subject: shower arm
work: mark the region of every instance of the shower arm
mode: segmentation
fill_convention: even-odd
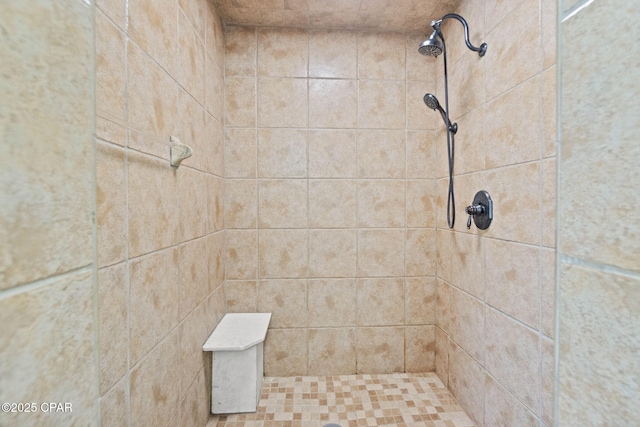
[[[461,16],[457,14],[453,13],[448,13],[443,16],[440,20],[431,22],[431,25],[438,34],[442,37],[440,28],[443,21],[450,18],[453,18],[457,20],[463,25],[464,29],[464,34],[465,42],[468,48],[473,51],[478,52],[479,56],[482,57],[484,56],[487,50],[487,44],[483,43],[478,47],[473,46],[470,41],[469,36],[469,32],[468,25],[465,19]]]

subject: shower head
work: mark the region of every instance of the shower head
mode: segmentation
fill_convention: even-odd
[[[438,30],[434,30],[432,34],[428,39],[421,43],[418,50],[420,54],[428,56],[432,56],[436,57],[442,53],[444,48],[442,41],[438,37]]]
[[[441,110],[441,107],[438,100],[437,99],[433,94],[429,93],[425,94],[423,99],[425,103],[430,109],[435,110]]]
[[[423,99],[426,105],[431,109],[435,111],[437,110],[440,114],[445,124],[454,136],[457,132],[457,123],[452,124],[448,118],[447,115],[439,103],[438,99],[432,93],[428,93],[424,95]]]

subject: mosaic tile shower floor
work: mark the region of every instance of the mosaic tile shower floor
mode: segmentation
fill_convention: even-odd
[[[206,427],[321,427],[331,422],[343,427],[366,426],[445,427],[470,427],[475,426],[434,372],[415,374],[353,375],[310,377],[281,377],[264,379],[260,401],[256,413],[211,416]]]

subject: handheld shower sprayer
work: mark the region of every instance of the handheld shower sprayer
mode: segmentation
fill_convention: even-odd
[[[485,56],[487,49],[487,44],[483,43],[478,47],[472,45],[469,39],[469,31],[467,21],[461,16],[454,13],[450,13],[444,15],[440,20],[430,22],[433,31],[429,38],[420,44],[418,50],[421,55],[436,57],[441,54],[444,54],[444,80],[445,108],[443,109],[435,96],[430,93],[425,94],[423,100],[428,107],[439,112],[444,122],[447,129],[447,141],[449,172],[449,185],[447,207],[447,220],[449,228],[453,228],[455,223],[455,200],[453,188],[453,174],[455,141],[454,136],[457,133],[458,127],[456,123],[452,124],[449,118],[449,104],[447,70],[447,59],[445,39],[441,29],[442,22],[447,19],[453,18],[459,21],[464,27],[464,35],[466,46],[471,50],[478,53],[480,57]]]
[[[457,133],[458,128],[457,123],[451,123],[445,112],[441,106],[435,95],[431,94],[432,93],[428,93],[424,95],[423,99],[426,105],[433,110],[436,110],[440,112],[442,118],[450,132],[454,135]]]

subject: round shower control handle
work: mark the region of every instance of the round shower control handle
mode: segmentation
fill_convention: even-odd
[[[465,211],[469,216],[467,223],[467,228],[470,229],[472,220],[479,229],[484,230],[488,228],[493,218],[493,202],[488,192],[484,190],[477,192],[471,205],[466,207]]]

